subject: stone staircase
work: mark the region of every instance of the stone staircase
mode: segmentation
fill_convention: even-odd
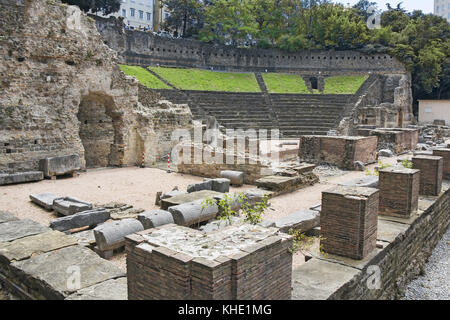
[[[326,135],[329,130],[335,128],[341,119],[346,106],[353,101],[355,95],[332,95],[318,94],[314,95],[298,94],[270,94],[274,111],[277,115],[280,130],[283,134],[283,137],[297,137],[301,135],[315,134],[316,135]]]
[[[157,90],[164,98],[175,103],[189,103],[194,119],[202,119],[207,115],[215,116],[220,125],[226,128],[235,129],[280,129],[283,138],[296,137],[309,134],[326,135],[329,130],[336,128],[347,105],[354,102],[356,95],[332,95],[318,94],[314,95],[302,94],[273,94],[253,93],[235,93],[229,92],[174,90]],[[269,106],[267,102],[268,97],[271,102]]]

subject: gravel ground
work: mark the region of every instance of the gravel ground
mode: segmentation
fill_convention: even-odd
[[[448,228],[446,232],[434,250],[428,262],[425,267],[425,273],[412,281],[406,289],[404,300],[450,300],[450,228]]]

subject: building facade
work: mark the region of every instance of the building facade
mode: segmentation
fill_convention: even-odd
[[[434,14],[440,16],[444,18],[449,22],[450,22],[450,0],[434,0]]]
[[[419,100],[419,112],[418,119],[419,123],[432,123],[436,120],[444,120],[446,125],[450,125],[450,100]]]
[[[121,0],[121,6],[118,12],[103,17],[108,17],[112,16],[124,18],[124,22],[128,29],[142,29],[156,32],[160,30],[160,26],[165,20],[169,14],[164,8],[160,0]],[[98,14],[102,17],[104,15]]]

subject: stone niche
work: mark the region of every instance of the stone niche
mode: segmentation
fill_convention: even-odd
[[[292,236],[279,232],[277,228],[266,228],[259,226],[244,224],[238,224],[205,234],[199,231],[185,227],[170,224],[146,230],[126,237],[128,293],[129,299],[140,300],[153,300],[172,299],[177,300],[206,299],[222,299],[241,300],[262,299],[271,300],[291,298],[292,255],[289,250],[292,245]]]
[[[332,164],[344,169],[353,170],[355,161],[360,161],[365,164],[376,162],[377,137],[373,136],[368,137],[338,136],[325,136],[307,135],[300,138],[300,142],[299,157],[301,161],[316,163],[324,162]]]

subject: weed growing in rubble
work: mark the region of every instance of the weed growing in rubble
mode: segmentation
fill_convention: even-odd
[[[262,216],[269,205],[268,202],[268,195],[263,196],[261,201],[254,204],[251,204],[247,199],[244,193],[239,193],[233,196],[232,194],[227,193],[218,201],[212,198],[208,198],[204,200],[202,204],[202,208],[205,208],[217,205],[219,209],[218,219],[226,221],[228,225],[231,225],[233,216],[235,216],[240,209],[244,217],[244,221],[251,224],[256,224],[262,222]]]
[[[292,254],[300,250],[305,256],[305,251],[308,251],[314,243],[314,241],[315,237],[311,236],[307,236],[304,232],[303,234],[300,230],[295,230],[291,228],[287,233],[293,237],[293,244],[291,248],[289,248],[289,250]],[[327,255],[325,251],[323,250],[323,246],[321,242],[319,246],[319,251],[322,256],[326,257]],[[320,242],[321,241],[326,239],[320,236],[319,237]]]
[[[405,168],[413,169],[411,168],[413,168],[413,164],[412,161],[409,160],[409,159],[405,159],[401,161],[401,165]]]
[[[386,168],[391,167],[391,165],[386,163],[381,162],[383,161],[378,161],[378,166],[372,171],[367,168],[366,167],[365,174],[368,175],[374,175],[379,176],[379,170],[385,169]]]

